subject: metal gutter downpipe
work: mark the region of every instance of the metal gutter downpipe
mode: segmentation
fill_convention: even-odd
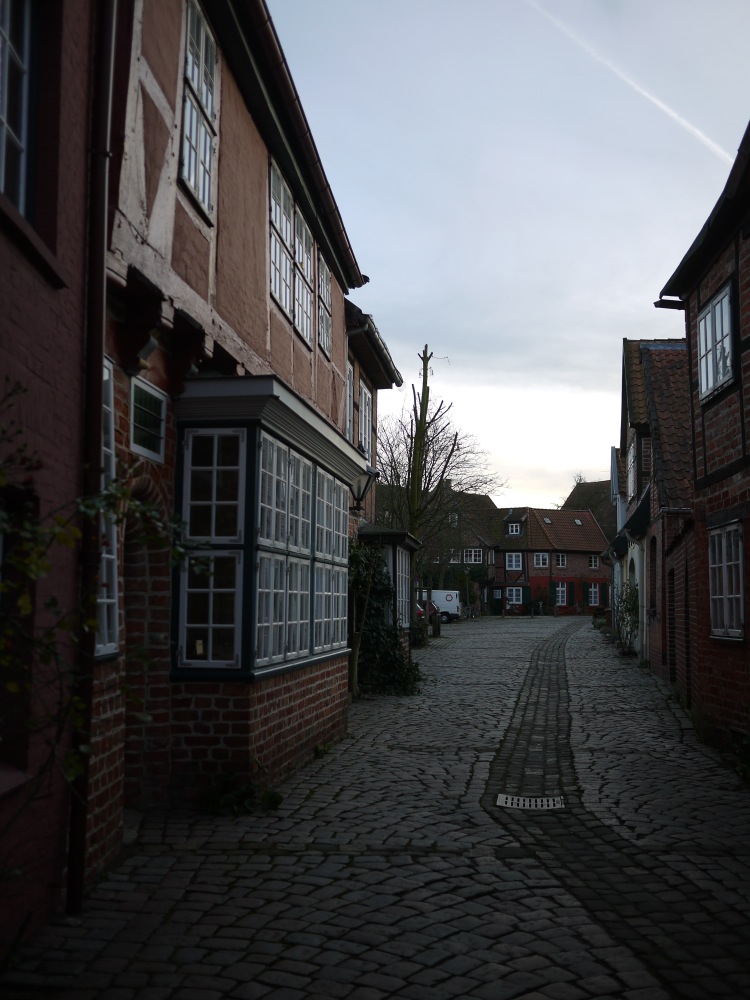
[[[108,237],[108,190],[116,28],[118,0],[103,0],[92,3],[91,51],[92,55],[91,120],[89,155],[89,182],[85,354],[85,396],[83,438],[83,494],[90,497],[101,490],[102,419],[104,344],[106,325],[106,260]],[[80,752],[84,772],[74,781],[70,803],[66,911],[71,914],[80,914],[83,903],[86,868],[86,831],[88,815],[88,757]],[[83,732],[74,735],[74,750],[87,740],[91,725],[96,636],[95,630],[81,627],[76,692],[83,699]],[[81,605],[85,619],[91,595],[96,593],[100,555],[99,527],[94,521],[82,524],[83,536],[81,551]]]

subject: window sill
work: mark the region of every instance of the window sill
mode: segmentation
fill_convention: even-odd
[[[5,763],[0,763],[0,798],[11,793],[27,784],[31,780],[29,774]]]
[[[736,643],[743,643],[745,639],[745,635],[729,635],[721,633],[717,633],[711,632],[709,635],[709,639],[723,642]]]
[[[171,681],[176,682],[190,682],[221,681],[241,683],[256,683],[277,676],[290,673],[338,658],[349,657],[351,650],[349,646],[345,645],[334,649],[297,659],[277,662],[249,670],[243,667],[233,668],[202,666],[198,667],[174,666],[171,675]]]
[[[0,225],[13,241],[53,288],[60,289],[68,287],[68,282],[58,259],[50,250],[30,224],[7,197],[0,192]]]
[[[211,214],[202,203],[187,181],[181,175],[178,180],[180,191],[183,193],[193,209],[198,213],[202,222],[211,229],[215,228]]]

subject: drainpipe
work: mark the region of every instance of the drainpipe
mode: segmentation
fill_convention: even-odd
[[[83,441],[83,494],[90,497],[101,490],[102,411],[104,344],[106,325],[106,270],[110,141],[117,11],[117,0],[103,0],[93,5],[91,49],[93,66],[91,97],[91,128],[90,132],[86,315],[85,338],[85,395]],[[83,902],[86,867],[86,830],[88,814],[88,766],[86,753],[80,753],[80,746],[87,741],[91,726],[91,708],[96,637],[94,629],[80,629],[79,674],[76,680],[76,693],[82,698],[84,715],[82,733],[74,735],[74,750],[78,750],[84,771],[74,782],[70,804],[66,909],[71,914],[81,913]],[[100,555],[99,529],[97,523],[84,523],[81,550],[81,606],[86,617],[86,606],[96,592]]]

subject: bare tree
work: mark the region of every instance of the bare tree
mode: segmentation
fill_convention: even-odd
[[[451,419],[452,403],[431,400],[428,383],[429,363],[432,357],[426,346],[419,356],[423,366],[421,392],[412,386],[413,399],[411,411],[403,410],[400,416],[385,417],[378,424],[378,463],[381,476],[378,491],[378,518],[386,523],[407,530],[422,542],[424,551],[434,558],[459,541],[458,527],[472,497],[500,492],[505,485],[492,470],[487,452],[481,449],[475,437],[457,429]],[[412,579],[419,558],[415,552],[412,556]]]

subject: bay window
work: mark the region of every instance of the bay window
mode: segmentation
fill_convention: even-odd
[[[202,667],[260,672],[347,645],[348,615],[348,486],[280,439],[264,431],[244,429],[188,429],[185,433],[183,491],[183,512],[188,544],[196,547],[181,574],[178,655],[177,668]]]

